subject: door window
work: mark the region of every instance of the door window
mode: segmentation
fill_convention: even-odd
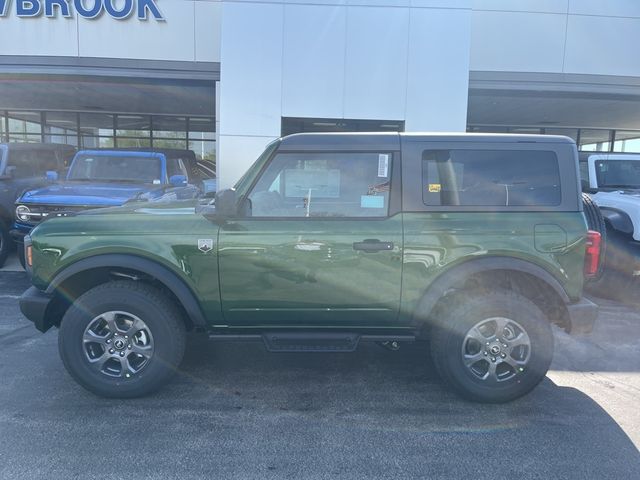
[[[249,195],[252,217],[385,217],[388,212],[391,167],[392,155],[388,153],[281,153],[276,156],[263,173]]]

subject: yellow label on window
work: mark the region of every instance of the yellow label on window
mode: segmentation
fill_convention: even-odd
[[[430,184],[429,183],[428,188],[429,193],[439,193],[441,190],[441,184]]]

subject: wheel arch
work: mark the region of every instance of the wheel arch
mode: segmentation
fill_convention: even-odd
[[[173,298],[177,305],[183,312],[187,329],[205,327],[206,323],[205,316],[193,291],[178,275],[167,267],[149,259],[130,254],[102,254],[80,260],[72,264],[57,274],[47,288],[46,293],[53,296],[53,300],[47,311],[47,317],[50,325],[59,325],[64,314],[74,300],[87,291],[96,286],[118,278],[124,278],[151,283]]]
[[[414,322],[418,325],[428,325],[430,315],[438,305],[442,301],[452,293],[464,290],[486,291],[501,287],[516,291],[535,303],[545,314],[550,321],[569,331],[571,324],[566,306],[571,300],[560,282],[551,274],[540,266],[525,260],[508,257],[484,257],[484,258],[468,260],[455,266],[442,273],[433,281],[420,300],[414,313]]]
[[[627,235],[633,235],[634,229],[633,221],[627,213],[619,209],[608,207],[599,207],[607,225],[614,230]]]

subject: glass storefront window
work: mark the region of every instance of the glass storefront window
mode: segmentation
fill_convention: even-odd
[[[81,113],[79,117],[80,123],[80,130],[83,135],[96,136],[113,136],[114,124],[114,116],[109,114],[93,113]]]
[[[115,146],[113,137],[104,137],[90,136],[82,135],[82,148],[86,149],[97,148],[112,148]]]
[[[640,153],[640,131],[615,131],[615,139],[613,151],[616,152]]]
[[[132,138],[116,137],[116,148],[125,148],[129,147],[142,148],[142,147],[146,148],[151,147],[151,138]]]
[[[187,117],[175,117],[153,116],[152,120],[154,143],[156,138],[181,139],[187,139]]]
[[[215,161],[216,158],[215,153],[215,141],[189,141],[189,149],[195,151],[196,157],[200,160],[204,160]]]
[[[580,141],[579,150],[584,151],[591,151],[606,152],[610,150],[611,144],[611,130],[581,129],[580,132]]]
[[[215,122],[213,118],[189,118],[189,140],[215,140]]]
[[[118,115],[116,118],[116,135],[119,137],[150,137],[151,133],[151,120],[149,116],[125,115]]]
[[[40,135],[42,132],[40,121],[41,121],[41,114],[38,112],[8,112],[9,122],[9,133],[22,134],[27,134]]]
[[[169,138],[155,138],[154,136],[153,143],[153,148],[180,149],[187,149],[187,139]]]

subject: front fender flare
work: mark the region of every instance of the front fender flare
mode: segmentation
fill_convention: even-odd
[[[152,260],[131,254],[102,254],[80,260],[72,264],[57,274],[46,289],[46,294],[53,295],[59,286],[74,275],[97,268],[105,268],[134,270],[154,278],[171,291],[182,305],[190,319],[196,327],[205,327],[206,319],[195,294],[180,276],[167,267]]]

